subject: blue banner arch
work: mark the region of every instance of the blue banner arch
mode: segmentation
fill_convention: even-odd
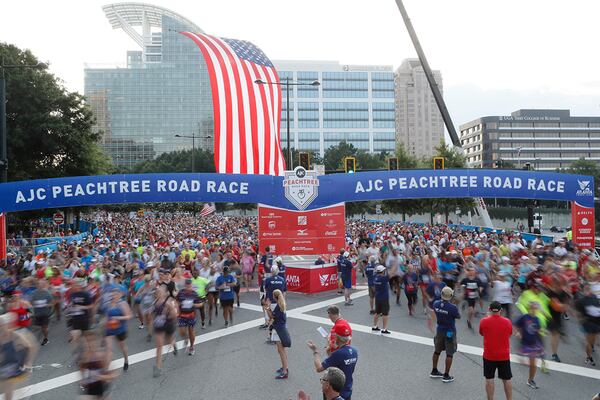
[[[213,202],[258,203],[288,209],[296,209],[295,203],[286,198],[286,188],[301,181],[284,185],[284,177],[261,175],[186,173],[180,174],[136,174],[70,177],[5,183],[0,185],[0,212],[13,212],[38,209],[115,204],[164,202]],[[314,209],[342,202],[413,198],[437,198],[490,197],[572,201],[586,207],[594,207],[594,181],[592,176],[544,172],[488,169],[460,169],[456,170],[402,170],[323,175],[303,182],[318,193],[310,204],[305,205],[305,209]]]

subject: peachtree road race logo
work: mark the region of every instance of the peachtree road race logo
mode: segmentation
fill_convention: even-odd
[[[590,196],[593,194],[591,188],[589,187],[591,182],[592,181],[585,181],[577,180],[580,188],[576,193],[577,196]]]
[[[320,283],[322,287],[325,287],[333,285],[337,285],[338,277],[337,279],[337,274],[320,274],[319,277]]]
[[[285,171],[283,183],[285,190],[285,196],[294,206],[300,210],[305,210],[318,195],[318,191],[319,181],[315,171],[307,171],[304,167],[298,166],[292,171]]]

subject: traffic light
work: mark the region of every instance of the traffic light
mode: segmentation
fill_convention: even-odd
[[[388,158],[388,170],[398,170],[398,158],[396,157],[392,157]]]
[[[356,170],[356,161],[355,157],[345,157],[344,160],[344,168],[346,173],[354,173]]]
[[[433,160],[433,169],[436,170],[443,170],[444,168],[444,164],[445,160],[444,157],[434,157]]]
[[[310,157],[309,153],[305,152],[300,152],[299,155],[299,165],[308,170],[310,169]]]

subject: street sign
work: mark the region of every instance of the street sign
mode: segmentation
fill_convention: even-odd
[[[65,217],[63,212],[59,211],[55,213],[54,213],[52,218],[55,225],[60,225],[64,224],[65,220]]]

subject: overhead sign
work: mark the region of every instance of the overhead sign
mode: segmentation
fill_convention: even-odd
[[[286,209],[316,209],[348,201],[372,201],[390,199],[419,198],[461,198],[465,197],[512,198],[575,201],[582,206],[593,207],[593,178],[589,176],[516,170],[480,169],[445,170],[407,170],[364,172],[352,174],[334,174],[319,176],[308,170],[303,177],[297,175],[296,169],[293,176],[246,175],[236,174],[138,174],[74,177],[4,183],[0,185],[0,212],[108,204],[168,202],[213,202],[258,203]]]
[[[296,255],[337,254],[344,245],[345,239],[345,205],[341,204],[309,211],[299,211],[276,208],[258,204],[258,227],[259,245],[261,249],[269,246],[271,250],[278,254]]]
[[[59,211],[54,213],[52,219],[54,224],[56,225],[60,225],[64,224],[65,218],[65,216],[63,212]]]

